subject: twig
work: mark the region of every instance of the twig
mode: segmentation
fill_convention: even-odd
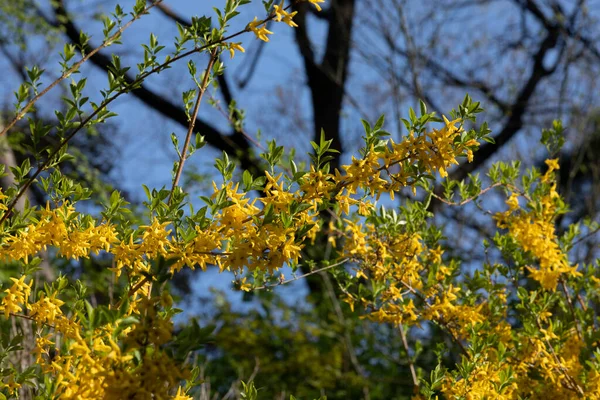
[[[284,285],[289,283],[306,277],[315,274],[322,272],[341,265],[347,262],[349,259],[343,259],[343,260],[325,267],[307,273],[278,283],[277,284],[260,286],[261,287],[252,288],[252,290],[259,290],[270,289],[274,287]]]
[[[579,338],[580,339],[582,339],[582,336],[581,327],[577,318],[573,304],[573,302],[569,293],[568,288],[564,279],[560,278],[559,282],[560,282],[564,293],[573,319],[575,323],[576,331]]]
[[[586,234],[574,241],[569,245],[569,249],[571,249],[576,245],[594,235],[599,232],[600,232],[600,226],[590,231]]]
[[[56,328],[54,325],[44,322],[40,321],[36,319],[31,316],[25,315],[23,314],[9,313],[9,315],[15,317],[27,320],[34,322],[39,323],[53,329],[57,329]]]
[[[585,394],[584,394],[583,390],[571,375],[568,374],[568,369],[562,365],[560,358],[559,358],[549,340],[545,336],[544,341],[548,347],[549,351],[552,355],[554,359],[557,364],[560,371],[564,376],[567,384],[566,387],[571,390],[576,392],[579,398],[583,398]],[[536,317],[536,323],[539,330],[543,330],[541,324]]]
[[[145,73],[140,75],[128,85],[111,97],[104,100],[87,118],[86,117],[74,131],[64,139],[59,144],[50,154],[47,159],[35,172],[21,188],[0,219],[1,226],[9,217],[15,205],[43,170],[49,166],[54,156],[84,127],[97,115],[116,99],[122,95],[143,82],[147,77],[163,70],[169,65],[192,54],[196,53],[225,42],[250,31],[249,27],[246,28],[233,34],[180,54],[157,66]],[[275,18],[276,14],[272,12],[263,22],[269,21]],[[95,51],[97,52],[103,47],[101,46]]]
[[[180,54],[157,66],[145,73],[141,75],[124,88],[111,97],[105,100],[86,118],[79,125],[73,132],[64,139],[59,144],[50,154],[47,159],[35,172],[21,188],[0,219],[0,226],[7,220],[18,201],[43,170],[48,167],[55,155],[84,127],[99,113],[104,110],[107,106],[123,94],[140,84],[149,76],[161,71],[169,65],[192,54],[196,53],[225,42],[250,31],[248,27],[233,34]],[[263,22],[269,21],[275,18],[276,14],[272,12]]]
[[[209,82],[210,74],[212,67],[218,56],[218,52],[216,48],[211,51],[210,58],[204,74],[202,82],[199,88],[198,93],[192,115],[190,119],[184,145],[180,155],[180,159],[169,197],[168,203],[170,204],[175,189],[178,185],[187,156],[189,145],[196,121],[202,99]]]
[[[327,292],[334,308],[337,317],[339,322],[343,329],[344,333],[344,340],[348,349],[348,353],[352,364],[357,373],[366,378],[368,378],[363,368],[358,360],[355,349],[352,343],[352,340],[348,331],[346,322],[341,308],[338,299],[335,294],[333,286],[327,274],[322,274],[323,279],[327,288]]]
[[[464,345],[454,333],[449,326],[448,323],[441,318],[433,319],[432,318],[432,322],[437,323],[443,327],[451,337],[451,338],[460,348],[465,357],[470,360],[472,356],[468,352]],[[429,303],[427,303],[425,296],[417,291],[410,285],[402,280],[399,282],[404,286],[411,292],[421,299],[424,303],[426,307],[430,307]]]
[[[226,114],[225,110],[221,106],[219,102],[214,96],[210,95],[211,100],[213,101],[216,109],[218,110],[234,129],[245,137],[256,146],[263,151],[267,151],[266,150],[263,145],[262,145],[253,137],[249,134],[241,127],[236,127],[235,122],[227,112]]]
[[[482,190],[477,194],[461,201],[462,202],[454,202],[443,199],[442,197],[436,194],[432,191],[431,194],[433,197],[445,204],[453,206],[462,206],[476,199],[490,190],[497,187],[502,185],[502,183],[498,182]]]
[[[409,351],[409,347],[407,339],[402,323],[398,324],[398,325],[402,340],[403,346],[407,354],[408,363],[411,374],[411,375],[415,389],[419,387],[419,382],[411,356]]]
[[[144,277],[144,278],[128,291],[126,299],[132,296],[142,287],[152,279],[153,278],[149,275],[148,275]],[[115,306],[115,308],[118,309],[122,306],[123,302],[126,298],[124,296]]]
[[[136,15],[99,46],[94,49],[76,63],[53,82],[40,92],[26,104],[23,108],[4,129],[0,132],[0,136],[4,135],[10,129],[20,120],[25,116],[30,108],[43,96],[74,72],[78,70],[80,66],[101,50],[111,45],[112,42],[120,37],[124,30],[128,28],[131,24],[145,14],[151,9],[163,1],[164,0],[157,0],[140,13]]]

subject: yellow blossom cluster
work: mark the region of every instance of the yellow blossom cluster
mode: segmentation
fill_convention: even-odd
[[[72,205],[65,204],[61,207],[53,209],[47,204],[45,209],[39,211],[37,220],[15,234],[8,235],[3,242],[0,251],[0,258],[28,261],[34,255],[50,246],[57,248],[61,257],[77,259],[82,257],[86,258],[93,254],[97,254],[102,250],[107,251],[116,240],[116,231],[113,225],[103,224],[96,226],[89,224],[85,227],[81,219],[74,220],[76,214]]]
[[[444,125],[443,129],[434,129],[421,135],[415,135],[412,131],[406,140],[396,144],[391,140],[391,149],[385,153],[384,164],[386,169],[395,164],[408,162],[411,165],[419,163],[423,164],[425,172],[431,174],[439,171],[440,177],[447,177],[447,168],[458,164],[457,157],[466,153],[469,163],[473,158],[472,148],[476,148],[480,145],[476,140],[472,139],[464,143],[456,144],[455,141],[464,131],[462,127],[463,121],[459,118],[450,121],[445,117],[443,117]],[[406,174],[398,176],[395,180],[398,185],[404,185],[408,182]],[[459,124],[458,128],[455,124]]]
[[[24,275],[19,279],[12,278],[13,283],[2,300],[2,308],[6,316],[21,316],[22,310],[27,310],[28,319],[61,335],[69,343],[64,354],[53,348],[52,334],[39,333],[34,350],[36,361],[43,371],[54,376],[56,380],[57,394],[66,399],[88,399],[129,397],[128,393],[137,398],[170,398],[168,392],[187,376],[159,347],[171,338],[172,324],[169,317],[157,315],[156,309],[151,301],[138,295],[148,289],[148,285],[141,286],[139,292],[132,294],[127,314],[138,317],[141,322],[125,329],[119,328],[118,323],[101,327],[90,332],[78,317],[65,315],[61,308],[65,303],[57,297],[57,292],[41,292],[35,301],[30,302],[31,284]],[[109,224],[97,225],[79,218],[72,206],[66,205],[52,210],[48,206],[40,211],[33,222],[16,234],[8,236],[0,250],[3,259],[26,261],[49,246],[56,247],[58,256],[75,259],[86,258],[102,250],[113,253],[120,265],[117,269],[144,264],[141,255],[151,258],[167,254],[169,229],[155,220],[151,225],[140,227],[140,243],[133,245],[130,237],[131,252],[125,254],[124,245],[118,242],[115,227]],[[123,340],[125,348],[118,346],[116,332],[118,327],[121,335],[126,334]],[[133,354],[144,348],[144,358],[139,362],[134,359]],[[180,390],[178,399],[186,398]],[[137,271],[131,270],[131,277],[136,276]]]
[[[472,370],[467,374],[462,370],[445,376],[441,392],[448,398],[480,399],[485,398],[510,399],[572,399],[577,398],[600,399],[600,392],[597,369],[586,367],[581,358],[586,348],[585,337],[592,335],[595,328],[591,326],[584,329],[577,321],[570,329],[565,329],[565,320],[553,319],[553,312],[546,310],[533,312],[529,322],[535,329],[512,328],[505,320],[509,307],[506,294],[497,293],[475,306],[446,306],[443,299],[439,302],[444,321],[449,322],[449,330],[460,340],[488,343],[476,352],[469,348],[463,355],[463,365],[472,365]],[[540,178],[539,194],[533,202],[527,195],[513,192],[506,201],[509,210],[495,215],[499,228],[507,229],[517,246],[538,259],[539,267],[528,267],[531,277],[540,283],[542,288],[552,293],[556,290],[559,280],[571,281],[581,275],[576,266],[570,266],[566,254],[560,249],[553,225],[560,205],[553,174],[559,167],[557,160],[547,160],[548,171]],[[518,200],[525,196],[529,202],[529,209],[522,209]],[[494,302],[502,307],[493,316],[491,304]],[[526,302],[532,302],[527,307],[533,307],[535,296],[522,299]],[[429,313],[437,307],[437,301],[423,312]],[[460,311],[454,319],[458,324],[452,324],[452,310]],[[566,302],[572,301],[565,287]],[[580,306],[585,309],[585,305],[580,297]],[[457,292],[446,297],[457,297]],[[447,293],[453,291],[446,288]]]
[[[388,146],[376,152],[372,147],[362,159],[352,158],[352,164],[343,167],[346,172],[345,176],[336,176],[337,180],[343,181],[343,188],[349,194],[354,194],[358,189],[362,189],[378,198],[384,193],[388,193],[393,201],[394,193],[406,187],[414,187],[420,176],[431,175],[439,173],[441,177],[446,177],[448,168],[459,163],[455,158],[466,154],[469,160],[472,161],[472,148],[478,147],[479,143],[473,139],[463,143],[455,141],[464,132],[462,125],[463,121],[459,118],[451,121],[444,117],[444,127],[417,135],[413,131],[405,139],[398,143],[390,139]]]
[[[13,284],[10,288],[5,290],[6,295],[2,300],[2,308],[4,313],[7,318],[12,314],[20,312],[22,309],[22,305],[26,303],[31,291],[31,279],[29,284],[25,283],[27,276],[23,275],[20,279],[10,278]]]
[[[506,333],[498,335],[499,341],[494,346],[490,346],[480,353],[474,363],[474,370],[467,379],[458,377],[448,377],[443,384],[443,394],[451,398],[463,396],[470,399],[490,398],[511,399],[527,398],[534,399],[556,399],[563,400],[584,397],[590,399],[600,399],[600,387],[597,380],[597,371],[584,368],[579,359],[581,351],[586,347],[580,336],[572,329],[566,338],[561,339],[554,333],[552,324],[540,329],[540,337],[532,337],[523,332],[512,331],[507,324],[503,323]],[[503,356],[499,358],[499,348]]]
[[[266,28],[266,22],[258,20],[256,16],[253,21],[248,24],[248,29],[254,33],[258,39],[268,42],[270,40],[269,39],[267,35],[272,34],[274,33]]]
[[[299,27],[293,20],[293,18],[297,13],[297,11],[289,12],[286,10],[291,6],[285,7],[284,4],[284,0],[282,0],[280,4],[275,4],[273,7],[273,12],[267,20],[259,20],[256,16],[253,21],[248,24],[247,29],[255,34],[256,38],[268,42],[270,37],[266,36],[274,33],[267,29],[267,21],[271,18],[278,22],[282,22],[291,27]],[[239,44],[230,44],[228,48],[231,53],[231,57],[233,58],[234,50],[244,51]],[[322,9],[318,3],[325,3],[325,0],[305,0],[312,4],[316,7],[317,11],[321,11]]]
[[[517,194],[513,193],[506,202],[509,207],[508,211],[496,215],[498,227],[508,229],[510,234],[525,251],[529,252],[539,260],[539,268],[528,267],[532,278],[540,283],[546,290],[555,290],[562,274],[568,274],[572,276],[578,276],[577,265],[571,266],[566,255],[559,246],[555,233],[556,202],[559,197],[556,191],[556,184],[551,182],[551,173],[558,168],[557,160],[547,160],[548,170],[541,180],[550,185],[548,192],[539,201],[539,207],[529,211],[520,210]]]
[[[515,389],[518,387],[516,383],[504,382],[503,377],[507,375],[510,370],[510,366],[502,366],[495,362],[488,360],[481,360],[470,374],[469,379],[449,379],[444,381],[442,385],[442,391],[447,398],[462,398],[470,400],[492,398],[498,400],[511,400],[516,398]]]
[[[275,19],[276,21],[281,22],[283,21],[285,23],[291,27],[295,27],[299,26],[293,21],[293,17],[298,13],[296,11],[290,13],[286,11],[283,5],[283,1],[278,5],[274,5]]]
[[[47,334],[38,333],[33,351],[37,364],[45,374],[54,376],[56,384],[56,393],[60,398],[77,400],[105,398],[109,399],[130,398],[186,399],[180,388],[175,398],[169,395],[170,390],[189,376],[187,371],[181,368],[159,347],[171,338],[172,324],[169,317],[159,314],[156,306],[162,299],[145,299],[135,306],[135,315],[140,321],[130,326],[119,326],[126,321],[118,320],[112,324],[108,324],[90,331],[78,318],[65,316],[61,309],[63,302],[56,298],[56,293],[49,294],[43,293],[35,303],[25,304],[30,311],[27,318],[38,323],[40,327],[49,327],[55,332]],[[60,334],[67,344],[62,350],[54,347],[53,337]],[[20,289],[20,299],[29,291],[28,285],[15,283]],[[125,338],[121,347],[117,342],[118,334]],[[141,352],[143,356],[141,360],[137,360],[135,355]],[[25,299],[18,303],[27,303]],[[9,382],[4,384],[11,386]]]
[[[459,120],[445,122],[445,127],[416,139],[412,137],[379,153],[370,151],[362,161],[354,159],[351,165],[342,167],[347,173],[327,174],[313,169],[302,178],[299,192],[294,193],[285,188],[283,175],[272,176],[268,174],[263,196],[252,201],[231,182],[219,188],[215,183],[212,199],[223,196],[230,204],[215,213],[207,230],[196,227],[196,235],[191,241],[181,242],[172,232],[170,221],[159,222],[155,217],[148,226],[140,226],[136,233],[126,238],[119,238],[115,226],[109,223],[96,224],[92,221],[82,219],[68,203],[53,209],[47,205],[27,227],[7,236],[0,248],[0,257],[12,260],[26,260],[50,246],[57,248],[60,256],[70,259],[77,259],[104,251],[114,255],[117,277],[125,267],[135,276],[148,272],[148,261],[159,256],[176,260],[171,269],[176,271],[185,265],[193,268],[197,265],[204,269],[207,264],[217,264],[221,269],[260,268],[271,271],[278,269],[287,261],[297,261],[304,238],[296,238],[294,233],[307,224],[313,226],[306,235],[312,239],[317,231],[318,207],[326,201],[334,199],[340,203],[343,211],[349,214],[349,207],[355,205],[363,208],[363,214],[373,206],[368,201],[364,204],[351,197],[359,188],[374,193],[388,192],[393,196],[394,191],[401,189],[401,175],[407,175],[410,165],[425,165],[424,174],[438,170],[442,174],[449,165],[456,162],[455,157],[467,150],[465,146],[453,146],[453,140],[461,131],[454,126]],[[380,177],[381,171],[399,163],[404,163],[401,172],[390,174],[388,181]],[[280,217],[265,221],[265,210],[270,208]],[[292,216],[289,207],[292,202],[311,206],[299,208]],[[431,143],[425,141],[426,136],[434,139]],[[262,205],[262,209],[256,205],[257,199]],[[395,245],[388,249],[393,253]]]

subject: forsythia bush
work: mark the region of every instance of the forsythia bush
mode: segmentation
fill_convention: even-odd
[[[38,160],[34,169],[29,162],[5,172],[15,175],[15,185],[0,192],[1,260],[12,275],[2,295],[1,399],[27,394],[39,398],[82,399],[192,399],[199,379],[193,357],[205,333],[196,323],[176,330],[172,321],[177,312],[167,282],[184,268],[217,268],[237,273],[237,288],[250,292],[289,283],[279,270],[287,265],[296,273],[302,264],[314,272],[327,271],[335,278],[336,292],[349,308],[370,321],[399,327],[403,335],[414,327],[439,327],[450,340],[440,340],[438,367],[413,371],[414,398],[477,399],[545,399],[600,398],[600,367],[597,324],[600,279],[594,265],[572,264],[568,251],[596,228],[573,226],[561,237],[556,230],[556,218],[568,212],[556,188],[557,159],[547,158],[545,172],[534,168],[521,175],[518,163],[493,165],[488,174],[490,184],[484,188],[477,175],[464,182],[445,180],[445,194],[435,194],[433,184],[461,159],[471,162],[481,141],[492,139],[485,122],[478,131],[470,128],[481,108],[467,96],[462,104],[440,120],[422,104],[419,117],[412,109],[405,124],[409,133],[397,142],[386,137],[383,116],[372,126],[364,120],[364,149],[339,170],[329,168],[333,150],[325,137],[313,146],[310,165],[296,164],[273,140],[261,155],[267,166],[263,176],[235,173],[235,165],[225,153],[215,164],[222,177],[201,200],[202,208],[178,186],[186,159],[205,143],[199,134],[193,141],[194,125],[205,91],[223,69],[220,54],[245,51],[233,38],[250,31],[260,40],[269,41],[267,20],[295,25],[290,7],[265,1],[266,16],[252,20],[242,32],[227,34],[228,23],[249,0],[228,0],[214,25],[208,17],[194,18],[192,28],[181,28],[174,50],[160,63],[157,56],[163,48],[153,35],[134,81],[125,79],[126,69],[115,55],[108,84],[100,103],[90,103],[84,95],[85,77],[76,81],[74,73],[90,56],[84,51],[76,62],[76,46],[65,45],[62,81],[70,77],[71,98],[66,98],[67,112],[57,112],[56,145],[40,146],[41,139],[51,130],[35,122],[29,112],[46,90],[40,90],[41,70],[31,69],[30,78],[17,92],[17,113],[2,134],[24,118],[30,118],[31,135],[25,141]],[[78,204],[91,197],[90,191],[60,172],[60,164],[68,160],[67,143],[82,130],[115,116],[107,109],[111,102],[177,61],[196,53],[208,54],[208,66],[199,73],[191,60],[188,65],[196,86],[182,96],[190,124],[182,149],[173,136],[179,157],[174,166],[172,189],[146,189],[145,223],[133,217],[127,203],[115,192],[99,214],[82,213]],[[497,251],[479,265],[461,269],[459,262],[445,255],[441,231],[432,221],[428,206],[434,198],[455,207],[478,202],[481,195],[494,191],[506,194],[503,209],[489,210],[498,229],[492,240],[481,240],[487,254]],[[83,277],[62,275],[47,283],[38,272],[42,263],[91,259],[107,260],[113,277],[110,293],[90,293]],[[106,21],[104,48],[116,42],[130,23],[120,6]],[[48,197],[45,206],[16,206],[32,185],[39,185]],[[544,134],[552,154],[556,153],[562,129],[559,123]],[[130,14],[131,22],[140,18],[158,3],[138,1]],[[327,257],[312,261],[303,250],[320,242]],[[246,398],[259,398],[259,393],[251,382],[240,393]],[[443,353],[459,351],[453,366],[441,363]],[[395,210],[388,204],[401,192],[403,205]],[[307,0],[319,10],[323,0]]]

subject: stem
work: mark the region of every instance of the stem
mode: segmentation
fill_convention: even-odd
[[[439,196],[433,192],[430,192],[431,196],[435,197],[438,200],[445,204],[452,206],[462,206],[476,199],[490,190],[497,187],[503,185],[500,183],[495,183],[490,186],[484,189],[483,189],[477,194],[471,197],[465,199],[460,202],[454,202],[446,200]]]
[[[234,128],[236,132],[240,133],[261,150],[266,151],[266,149],[253,137],[249,134],[242,128],[236,128],[234,119],[227,113],[223,109],[220,104],[218,100],[209,94],[210,97],[214,104],[216,108],[223,116],[228,121],[232,128]]]
[[[76,63],[53,82],[29,101],[23,108],[0,133],[0,137],[5,134],[20,120],[25,116],[30,108],[42,97],[73,73],[78,70],[80,66],[101,50],[107,47],[122,34],[124,30],[128,28],[131,24],[145,14],[151,9],[163,1],[164,0],[157,0],[145,9],[140,14],[136,15],[99,46],[92,50],[85,56]]]
[[[180,155],[180,160],[176,174],[174,178],[168,202],[169,204],[171,203],[173,194],[176,187],[178,186],[185,162],[188,156],[187,154],[191,138],[203,96],[209,83],[210,72],[219,53],[216,48],[211,51],[210,58],[204,74],[203,80],[199,88],[199,89],[192,115],[189,122],[188,129],[182,151]]]
[[[126,299],[132,296],[142,287],[151,280],[151,276],[146,276],[141,280],[133,287],[128,291]],[[115,309],[119,309],[122,305],[124,300],[125,300],[125,296],[115,305]]]
[[[574,321],[577,334],[579,339],[581,340],[582,338],[582,333],[580,324],[575,313],[575,310],[572,299],[569,293],[567,285],[564,279],[560,277],[559,281],[561,285],[567,301],[571,315]]]
[[[53,329],[55,329],[57,328],[53,325],[49,324],[45,322],[42,322],[38,320],[31,316],[25,315],[24,314],[10,313],[9,315],[14,317],[23,319],[37,323],[38,323]]]
[[[252,290],[259,290],[270,289],[274,287],[290,283],[309,276],[315,274],[325,271],[329,269],[337,267],[347,262],[349,259],[344,259],[340,261],[323,268],[315,270],[299,276],[289,279],[273,285],[266,285],[258,287],[253,288]]]
[[[459,346],[464,356],[469,360],[471,360],[471,356],[464,345],[461,341],[460,338],[455,335],[448,323],[441,317],[436,318],[432,318],[431,321],[438,324],[440,326],[445,329],[450,336],[453,342]],[[407,283],[400,279],[400,283],[407,288],[410,292],[414,294],[421,299],[424,303],[425,307],[429,308],[431,306],[427,302],[425,296],[421,293],[414,289],[411,285]]]
[[[413,382],[414,387],[417,388],[419,387],[419,382],[415,369],[414,365],[409,352],[409,347],[407,339],[402,323],[398,324],[398,325],[402,340],[403,346],[407,354],[407,357],[410,371]]]
[[[577,393],[578,398],[584,398],[585,393],[581,387],[573,377],[568,373],[568,369],[562,364],[561,360],[556,353],[552,345],[548,339],[544,337],[544,341],[548,347],[548,351],[553,357],[558,367],[558,370],[562,373],[567,384],[565,387]],[[539,330],[542,330],[542,326],[538,318],[536,316],[536,323]]]

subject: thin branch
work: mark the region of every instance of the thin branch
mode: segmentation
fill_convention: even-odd
[[[438,324],[445,329],[450,336],[453,342],[457,344],[466,358],[470,360],[471,356],[464,345],[460,340],[454,333],[450,327],[448,323],[441,318],[433,319],[431,321]],[[416,290],[410,285],[401,279],[399,282],[412,293],[414,294],[422,300],[426,307],[430,307],[429,303],[427,303],[425,296],[421,293]]]
[[[174,190],[178,186],[179,182],[187,156],[189,146],[195,125],[202,99],[208,85],[211,71],[214,64],[218,56],[218,51],[215,47],[211,52],[210,58],[204,74],[203,80],[198,90],[197,98],[189,124],[183,148],[180,155],[180,159],[169,197],[168,203],[171,202]]]
[[[414,91],[416,95],[420,100],[424,100],[423,91],[419,79],[419,73],[417,65],[418,52],[417,47],[414,42],[413,37],[410,32],[404,11],[402,6],[398,6],[397,9],[399,16],[401,30],[405,37],[407,52],[407,57],[411,75],[412,77]]]
[[[471,202],[492,189],[503,185],[502,183],[498,182],[482,190],[477,194],[461,201],[462,202],[454,202],[443,199],[442,197],[433,192],[430,193],[433,197],[445,204],[452,206],[462,206],[466,204]]]
[[[349,259],[343,259],[343,260],[320,269],[314,270],[310,272],[304,274],[275,284],[270,285],[266,285],[254,288],[251,290],[260,290],[271,289],[274,287],[284,285],[301,279],[333,268],[337,267],[346,263]]]
[[[414,387],[417,388],[419,387],[419,380],[416,373],[415,369],[414,364],[410,355],[408,342],[402,323],[398,324],[398,325],[402,340],[403,346],[407,354],[407,357],[410,371],[413,382]]]
[[[547,54],[559,45],[560,32],[558,27],[548,31],[546,36],[540,44],[538,49],[532,58],[533,64],[531,72],[526,82],[521,88],[515,100],[511,105],[508,114],[508,118],[499,134],[495,138],[495,144],[488,143],[481,147],[477,153],[478,157],[471,163],[461,165],[458,169],[451,173],[452,179],[461,180],[469,173],[480,167],[484,162],[488,160],[512,138],[516,133],[520,131],[524,123],[523,119],[528,108],[531,99],[540,83],[545,78],[553,73],[556,66],[561,60],[562,52],[560,52],[554,68],[545,68],[544,63]]]
[[[15,317],[23,319],[34,322],[39,323],[53,329],[56,329],[54,325],[43,322],[36,319],[31,316],[22,314],[13,313],[9,313],[9,315]]]
[[[121,36],[122,32],[143,15],[148,13],[148,11],[164,0],[155,0],[157,1],[144,9],[144,11],[136,15],[99,46],[92,50],[85,56],[66,71],[62,75],[40,92],[26,104],[23,108],[4,129],[0,132],[0,136],[4,135],[10,129],[20,120],[25,116],[30,108],[43,96],[74,72],[78,70],[80,66],[101,50],[109,46]]]
[[[574,241],[570,244],[569,249],[571,249],[576,245],[584,241],[593,236],[597,233],[600,232],[600,226],[598,226],[598,227],[590,231],[586,234]]]
[[[238,158],[242,168],[249,171],[254,175],[259,175],[265,173],[260,167],[260,160],[256,159],[253,154],[249,142],[241,135],[225,135],[208,123],[200,119],[196,122],[197,130],[202,132],[206,137],[207,144]],[[188,117],[182,108],[140,84],[131,93],[146,105],[164,116],[186,127],[187,127],[189,122]],[[78,41],[80,29],[71,21],[62,16],[66,35],[74,42]],[[108,73],[111,65],[111,59],[100,52],[90,59],[96,65],[103,70]],[[224,40],[229,40],[245,32],[248,32],[248,28],[236,34],[228,37]],[[219,81],[224,97],[228,101],[227,95],[223,90],[226,86],[220,79]],[[128,84],[135,79],[126,74],[124,79]],[[275,15],[274,13],[266,17],[265,21],[273,19]]]
[[[93,111],[88,117],[81,121],[80,125],[76,128],[58,144],[50,154],[46,160],[40,165],[34,173],[21,188],[11,203],[7,207],[0,221],[0,226],[7,220],[15,206],[26,191],[43,171],[50,165],[53,159],[72,138],[80,131],[94,118],[115,100],[123,94],[128,92],[131,86],[134,86],[140,83],[149,76],[163,69],[170,64],[192,54],[200,51],[209,45],[194,49],[175,57],[164,63],[141,75],[129,85],[112,96],[103,101],[96,110]]]
[[[210,98],[213,102],[214,106],[229,123],[235,130],[237,132],[243,135],[247,140],[251,142],[261,150],[266,151],[263,145],[262,145],[253,137],[244,130],[242,126],[236,126],[236,121],[230,114],[225,111],[218,100],[213,96],[209,94]]]
[[[544,340],[547,346],[548,346],[549,352],[553,357],[557,365],[559,370],[564,376],[567,385],[565,385],[567,388],[577,393],[579,398],[583,398],[585,394],[582,388],[572,376],[568,373],[568,369],[562,364],[561,360],[558,356],[554,350],[554,348],[548,339],[545,336]],[[543,330],[541,324],[536,317],[536,323],[540,331]]]
[[[339,322],[343,329],[344,333],[344,339],[352,365],[357,373],[366,378],[368,377],[364,369],[360,363],[356,354],[356,351],[352,342],[352,339],[347,328],[347,324],[338,299],[335,293],[334,288],[328,275],[324,273],[320,273],[327,288],[327,292],[328,294]],[[328,243],[328,248],[330,248],[330,243]]]
[[[559,281],[560,282],[568,304],[571,315],[575,323],[576,330],[578,337],[581,341],[582,336],[581,327],[579,321],[576,316],[572,298],[568,290],[567,284],[563,278],[560,278]]]
[[[157,7],[164,15],[173,20],[182,26],[187,27],[191,27],[191,23],[179,15],[166,5],[164,4],[158,4]],[[217,78],[219,84],[219,88],[221,91],[225,100],[228,105],[233,102],[233,97],[226,78],[225,73],[219,74]],[[263,40],[259,42],[264,43]]]

